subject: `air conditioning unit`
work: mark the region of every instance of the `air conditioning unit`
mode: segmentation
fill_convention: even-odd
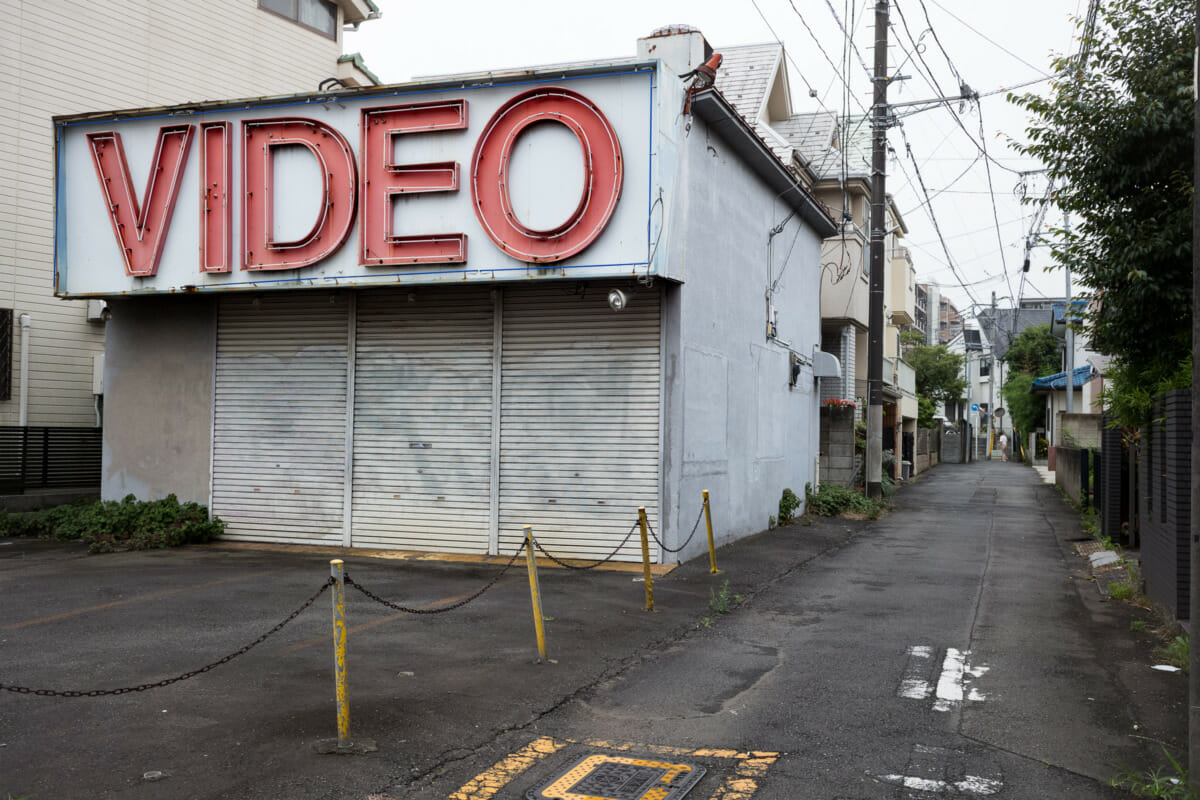
[[[106,320],[105,313],[107,306],[106,301],[101,299],[90,299],[86,301],[87,311],[87,320],[90,322],[102,322]]]

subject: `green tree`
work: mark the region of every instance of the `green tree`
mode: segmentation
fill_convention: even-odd
[[[1101,5],[1095,27],[1082,33],[1090,56],[1082,69],[1076,56],[1054,59],[1053,68],[1064,76],[1053,84],[1048,98],[1026,93],[1009,99],[1033,114],[1027,143],[1014,145],[1019,152],[1042,161],[1058,188],[1050,202],[1071,215],[1072,230],[1053,230],[1053,257],[1058,266],[1071,268],[1089,302],[1083,325],[1095,349],[1113,356],[1120,376],[1109,392],[1147,392],[1190,353],[1191,314],[1193,133],[1192,58],[1194,43],[1194,0],[1112,0]],[[1136,426],[1139,403],[1124,403],[1121,422]]]
[[[1021,431],[1027,433],[1045,425],[1045,396],[1031,394],[1029,390],[1035,378],[1031,373],[1018,372],[1010,374],[1003,387],[1002,392],[1008,413],[1014,426]]]
[[[917,425],[921,428],[931,428],[935,427],[934,417],[936,412],[936,405],[933,400],[919,395],[918,400],[918,410]]]
[[[966,381],[960,375],[965,358],[960,354],[952,353],[943,345],[937,346],[917,346],[910,351],[905,359],[914,369],[917,394],[936,402],[945,402],[957,400],[962,397],[966,387]]]
[[[1003,358],[1013,372],[1026,373],[1035,377],[1041,377],[1061,371],[1061,341],[1051,334],[1049,324],[1029,327],[1021,332],[1013,341]]]

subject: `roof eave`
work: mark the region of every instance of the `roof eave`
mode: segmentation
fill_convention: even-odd
[[[837,231],[837,224],[820,206],[815,199],[717,90],[710,88],[694,94],[691,102],[694,113],[712,127],[715,133],[734,149],[743,160],[775,191],[799,212],[802,218],[824,239]]]

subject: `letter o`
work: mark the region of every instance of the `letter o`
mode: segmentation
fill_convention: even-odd
[[[543,263],[561,261],[585,249],[601,234],[611,218],[620,196],[623,174],[623,165],[620,145],[614,129],[597,106],[581,94],[563,88],[538,88],[516,95],[504,104],[488,122],[475,147],[471,179],[472,196],[475,213],[484,231],[499,248],[519,260],[531,263]],[[513,149],[518,138],[530,125],[547,121],[562,124],[574,134],[582,146],[584,167],[584,187],[578,206],[562,224],[543,230],[530,228],[520,221],[513,210],[508,189],[508,174]]]

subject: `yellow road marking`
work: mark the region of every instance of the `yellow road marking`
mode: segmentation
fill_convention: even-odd
[[[731,749],[701,748],[694,749],[624,742],[611,742],[603,740],[556,740],[549,737],[543,737],[531,743],[521,750],[500,761],[449,796],[447,800],[488,800],[540,759],[572,744],[604,750],[623,752],[634,751],[659,755],[724,759],[735,761],[734,773],[726,777],[709,800],[749,800],[757,790],[760,781],[780,756],[778,752],[758,751],[739,751]]]
[[[517,752],[503,759],[449,796],[448,800],[490,800],[514,778],[526,770],[539,760],[560,750],[568,744],[548,737],[543,737],[532,742]]]
[[[44,617],[37,618],[7,625],[0,630],[11,630],[46,623],[142,601],[156,599],[178,593],[195,590],[280,572],[292,571],[294,567],[280,570],[269,570],[179,587],[139,595]]]

